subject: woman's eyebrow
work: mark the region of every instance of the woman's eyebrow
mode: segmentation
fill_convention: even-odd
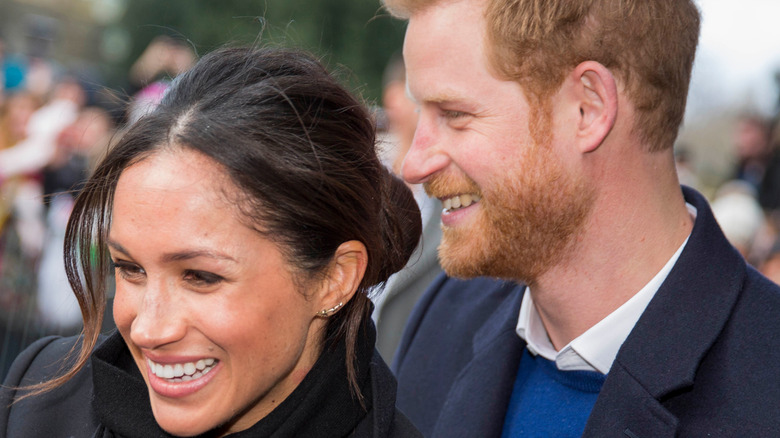
[[[108,246],[109,246],[115,250],[124,254],[125,255],[130,256],[130,253],[121,245],[117,242],[110,239],[108,239],[107,242]]]
[[[237,262],[233,257],[216,251],[204,249],[197,249],[191,250],[165,254],[162,258],[162,262],[171,262],[187,260],[200,257],[205,257],[215,259]]]
[[[161,259],[164,262],[173,262],[194,259],[192,258],[204,257],[221,260],[224,260],[237,263],[236,259],[226,254],[220,252],[207,249],[195,249],[189,250],[164,254]],[[115,250],[127,256],[131,256],[130,252],[117,242],[112,240],[108,240],[107,244]]]

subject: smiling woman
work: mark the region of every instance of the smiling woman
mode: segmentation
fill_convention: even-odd
[[[313,59],[299,52],[259,49],[224,49],[205,56],[193,69],[177,79],[158,109],[131,126],[94,173],[75,205],[66,237],[66,266],[85,319],[84,336],[77,339],[44,338],[19,356],[7,378],[0,400],[7,409],[0,417],[0,430],[7,436],[276,436],[419,436],[395,407],[395,381],[375,351],[367,291],[404,266],[417,244],[421,230],[419,211],[409,190],[380,164],[374,149],[374,127],[368,112]],[[119,332],[106,338],[98,335],[105,298],[105,281],[112,267],[117,275],[113,315]],[[63,373],[57,373],[71,348],[79,352]]]

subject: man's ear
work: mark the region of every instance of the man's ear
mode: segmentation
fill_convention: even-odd
[[[336,312],[351,299],[357,290],[364,276],[368,259],[367,251],[363,243],[354,240],[342,243],[337,249],[328,270],[327,275],[317,298],[322,308],[318,315],[326,317]]]
[[[577,119],[576,134],[576,140],[580,152],[587,153],[595,151],[603,142],[616,123],[618,108],[618,101],[617,84],[611,72],[600,63],[593,61],[584,61],[574,69],[569,77],[570,84],[574,87],[573,91],[574,102],[578,107],[579,115]]]

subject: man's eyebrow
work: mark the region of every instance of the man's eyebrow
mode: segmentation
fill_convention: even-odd
[[[433,95],[424,96],[420,101],[412,94],[408,81],[406,84],[406,95],[411,101],[418,105],[422,103],[436,104],[451,103],[455,103],[464,101],[464,97],[461,95],[454,92],[445,90]]]
[[[216,251],[204,249],[193,249],[184,251],[164,254],[161,260],[164,262],[173,262],[193,259],[194,258],[203,257],[234,262],[238,261],[230,256]],[[107,244],[112,248],[121,253],[131,258],[131,253],[118,243],[112,240],[108,240]]]
[[[436,95],[427,96],[424,100],[427,103],[434,103],[438,104],[443,103],[450,103],[459,102],[463,100],[461,96],[454,94],[445,92],[445,93],[436,94]]]

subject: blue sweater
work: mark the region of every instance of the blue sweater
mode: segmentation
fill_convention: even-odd
[[[554,362],[530,354],[526,348],[522,357],[505,419],[502,438],[531,437],[580,437],[584,430],[587,419],[594,405],[606,376],[598,372],[584,371],[559,371]]]

